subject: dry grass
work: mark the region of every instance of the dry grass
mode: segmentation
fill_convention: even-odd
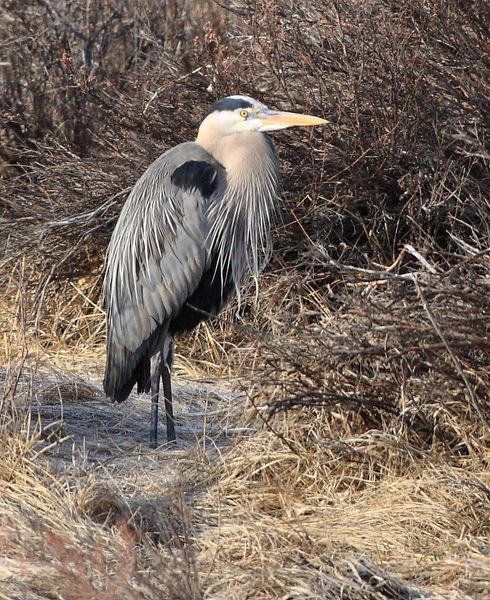
[[[424,448],[386,430],[361,428],[350,412],[343,409],[278,413],[258,432],[252,406],[241,419],[229,412],[242,410],[244,399],[211,401],[208,390],[198,402],[198,389],[177,388],[178,397],[189,394],[187,415],[181,399],[177,408],[181,420],[187,419],[194,433],[187,434],[181,424],[181,449],[150,451],[144,442],[148,403],[134,400],[123,408],[104,405],[97,387],[68,378],[62,381],[40,375],[33,379],[21,378],[15,396],[18,404],[23,387],[39,408],[3,419],[1,456],[2,552],[0,574],[5,598],[157,598],[242,598],[247,595],[259,598],[337,598],[370,599],[426,597],[460,599],[485,597],[489,579],[488,542],[490,487],[488,450],[481,445],[468,454],[444,452],[438,446]],[[205,428],[197,425],[207,413]]]
[[[490,236],[489,151],[488,6],[462,0],[357,2],[353,0],[193,2],[136,1],[76,3],[29,0],[3,3],[1,48],[0,245],[0,364],[5,368],[0,411],[0,599],[21,600],[256,598],[291,600],[408,600],[414,598],[483,600],[489,593],[490,469],[489,438],[490,400]],[[125,195],[142,171],[164,149],[193,136],[207,104],[229,93],[247,93],[275,106],[320,114],[330,121],[325,131],[281,133],[276,138],[284,167],[281,220],[274,232],[275,254],[261,280],[258,304],[244,302],[238,320],[235,306],[179,343],[176,367],[180,449],[151,451],[146,444],[149,402],[135,397],[123,406],[107,405],[99,386],[103,365],[104,323],[100,295],[104,251]]]
[[[176,452],[162,448],[155,452],[147,448],[148,405],[146,401],[129,403],[122,410],[103,401],[100,388],[72,377],[61,378],[40,373],[35,376],[20,375],[15,389],[8,385],[16,404],[5,394],[2,415],[2,448],[0,464],[1,543],[0,576],[3,598],[119,599],[126,598],[198,598],[200,594],[190,530],[191,519],[184,492],[186,464],[194,465],[206,448],[199,443],[205,436],[212,448],[226,434],[227,420],[224,409],[217,410],[213,392],[198,386],[177,388],[179,399],[177,406],[182,420],[187,419],[180,429],[180,449]],[[208,411],[215,415],[217,430],[204,418]],[[185,418],[185,394],[191,396],[193,403]],[[202,397],[203,414],[198,411],[198,397]]]
[[[465,590],[470,597],[485,591],[490,567],[485,551],[488,533],[488,455],[452,464],[407,445],[394,436],[373,431],[354,438],[344,437],[336,443],[328,439],[333,432],[325,431],[319,413],[315,421],[288,417],[279,426],[284,442],[271,432],[265,432],[239,444],[225,459],[219,470],[218,492],[220,501],[216,508],[216,489],[207,496],[206,521],[214,520],[219,525],[219,538],[212,530],[203,535],[204,559],[215,561],[219,585],[226,579],[230,597],[239,598],[245,588],[255,597],[281,597],[293,582],[297,589],[311,590],[310,594],[297,592],[292,597],[334,597],[341,584],[331,590],[329,578],[345,571],[348,564],[357,565],[361,558],[399,576],[400,585],[425,591],[435,597],[464,597]],[[351,597],[363,597],[352,574],[346,578],[347,588],[352,585]],[[470,586],[464,581],[470,571],[472,575]]]

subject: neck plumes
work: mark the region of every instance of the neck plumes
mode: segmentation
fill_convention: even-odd
[[[222,193],[212,202],[208,213],[210,225],[210,243],[213,253],[219,257],[221,275],[224,280],[231,276],[239,299],[239,288],[247,272],[251,274],[256,284],[259,273],[268,260],[271,252],[270,229],[274,217],[279,167],[277,155],[270,138],[265,134],[257,132],[244,132],[224,136],[209,140],[200,134],[196,141],[215,157],[226,169],[226,183],[222,189]]]

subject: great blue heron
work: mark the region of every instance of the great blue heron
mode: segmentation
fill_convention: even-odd
[[[196,141],[183,143],[168,151],[155,160],[136,183],[122,210],[108,248],[104,289],[108,326],[106,368],[103,390],[115,402],[125,401],[136,383],[138,393],[151,391],[151,443],[155,447],[157,439],[159,380],[163,382],[168,442],[175,440],[170,374],[175,336],[190,330],[211,314],[216,314],[239,288],[247,272],[256,277],[269,248],[269,232],[274,209],[279,169],[277,154],[267,132],[294,126],[320,125],[327,122],[319,117],[270,110],[264,104],[245,96],[231,96],[216,102],[201,124]]]

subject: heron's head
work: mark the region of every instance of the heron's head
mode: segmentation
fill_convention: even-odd
[[[216,136],[221,136],[253,131],[260,132],[273,131],[295,126],[309,126],[326,124],[325,120],[315,116],[271,110],[263,104],[249,97],[236,95],[224,98],[212,106],[209,113],[202,123],[201,128],[211,128]]]

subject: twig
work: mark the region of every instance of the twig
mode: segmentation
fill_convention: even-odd
[[[426,272],[422,272],[418,271],[404,274],[395,274],[385,270],[371,270],[344,264],[337,261],[329,257],[327,263],[339,269],[361,273],[370,276],[376,280],[395,280],[409,282],[418,282],[424,285],[428,285],[428,283],[420,280],[420,276],[426,275]]]
[[[267,430],[268,430],[285,444],[293,454],[300,457],[300,453],[293,443],[286,439],[284,435],[280,432],[273,428],[270,423],[271,413],[267,419],[259,409],[257,405],[251,396],[252,395],[247,395],[249,400],[253,407],[257,415],[261,420]]]
[[[243,17],[247,14],[246,11],[241,11],[236,8],[232,7],[221,2],[217,0],[212,0],[214,4],[218,5],[221,8],[234,14],[238,16]]]
[[[433,274],[438,274],[437,269],[430,264],[411,244],[405,244],[404,249],[411,254],[424,266],[425,266],[428,271]]]
[[[410,244],[406,244],[393,264],[382,270],[367,269],[341,263],[333,259],[322,246],[316,244],[315,249],[327,260],[327,264],[331,265],[341,270],[351,271],[364,274],[373,277],[375,281],[394,280],[414,282],[418,282],[424,285],[428,285],[428,282],[424,282],[420,278],[427,275],[428,270],[431,275],[439,275],[436,269]],[[425,271],[414,271],[410,273],[398,274],[390,272],[399,265],[406,251],[416,257],[427,270]]]
[[[490,422],[484,414],[481,406],[461,365],[461,363],[452,350],[441,329],[435,319],[427,303],[417,280],[414,280],[414,284],[418,295],[422,303],[424,309],[431,323],[446,349],[450,357],[454,364],[457,371],[464,383],[468,392],[472,405],[483,423],[490,429]]]
[[[490,248],[485,248],[475,254],[464,259],[452,267],[447,271],[443,275],[443,277],[448,277],[456,271],[465,265],[475,261],[479,258],[484,256],[490,253]]]

